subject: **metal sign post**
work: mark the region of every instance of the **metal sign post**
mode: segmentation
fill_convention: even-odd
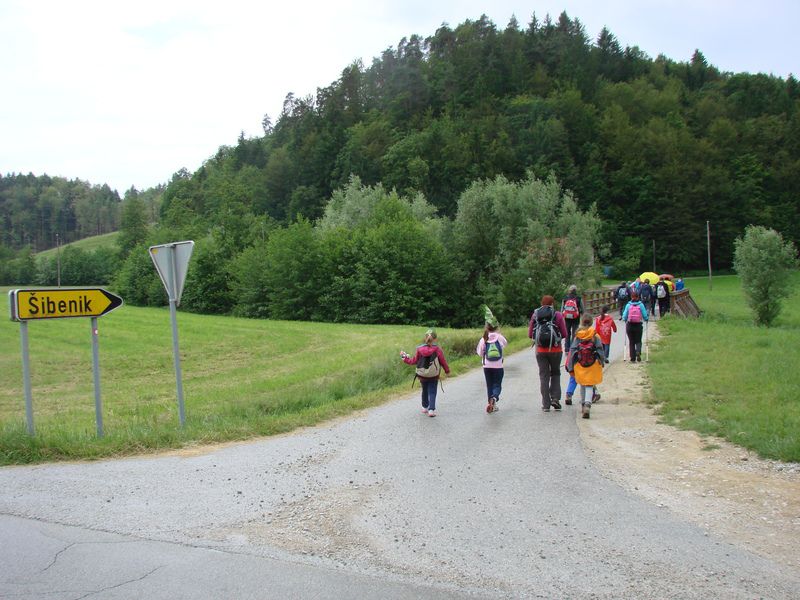
[[[97,433],[98,437],[103,437],[103,430],[102,407],[100,387],[99,360],[98,327],[97,317],[91,317],[92,344],[93,364],[93,372],[95,396],[96,419]]]
[[[103,436],[102,410],[99,368],[99,353],[97,337],[97,318],[121,306],[123,302],[121,298],[101,288],[83,288],[55,289],[42,288],[38,289],[18,289],[9,291],[10,320],[20,322],[20,330],[24,389],[28,432],[32,437],[35,433],[33,415],[28,336],[28,321],[64,318],[91,317],[94,386],[97,429],[98,438]]]
[[[169,301],[173,348],[174,368],[175,368],[179,418],[180,426],[183,427],[185,423],[184,399],[177,324],[177,306],[179,305],[188,268],[188,264],[194,247],[194,241],[184,241],[149,247],[149,252],[158,273],[167,292]]]
[[[31,436],[35,435],[35,431],[33,417],[33,410],[31,384],[29,356],[28,329],[28,325],[26,321],[20,321],[20,327],[23,374],[23,380],[25,399],[27,428],[28,432]]]

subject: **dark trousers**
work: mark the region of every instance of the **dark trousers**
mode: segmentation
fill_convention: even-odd
[[[659,312],[660,317],[670,312],[670,298],[658,298]]]
[[[431,410],[435,410],[436,404],[436,399],[438,388],[438,379],[431,379],[429,380],[420,380],[422,389],[421,398],[422,407]]]
[[[504,369],[500,368],[483,368],[486,383],[487,393],[487,398],[495,397],[499,401],[502,387],[502,382],[504,374]]]
[[[643,323],[632,323],[628,322],[626,326],[626,332],[629,344],[630,360],[633,362],[640,356],[642,347]]]
[[[565,349],[569,349],[571,345],[573,339],[576,332],[579,327],[580,318],[572,318],[574,319],[564,318],[565,322],[567,331],[567,337],[565,341]]]
[[[536,358],[539,372],[540,384],[540,389],[543,408],[549,408],[552,402],[559,401],[561,394],[561,366],[562,352],[536,352]]]

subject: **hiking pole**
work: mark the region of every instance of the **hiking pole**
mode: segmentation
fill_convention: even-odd
[[[624,334],[624,341],[623,358],[623,362],[627,362],[628,350],[628,340],[627,331],[625,331]]]

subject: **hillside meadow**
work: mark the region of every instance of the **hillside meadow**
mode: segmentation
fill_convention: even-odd
[[[800,462],[800,307],[800,273],[793,273],[794,294],[783,303],[782,311],[772,328],[756,327],[743,296],[739,278],[735,276],[714,277],[710,291],[707,277],[686,279],[693,297],[704,312],[700,319],[665,319],[659,323],[662,339],[653,349],[648,369],[653,385],[652,399],[665,422],[697,431],[704,435],[717,436],[757,452],[764,457],[785,461]]]
[[[179,428],[169,313],[167,309],[124,306],[98,319],[104,438],[96,437],[92,364],[90,319],[58,319],[28,323],[36,436],[27,435],[22,374],[19,325],[7,318],[0,320],[0,464],[112,456],[281,433],[383,402],[397,392],[409,392],[414,369],[399,362],[399,349],[414,351],[426,327],[334,324],[260,320],[178,313],[185,401],[186,427]],[[440,330],[438,337],[455,374],[481,365],[474,351],[481,330]],[[529,346],[524,328],[504,329],[513,350]]]
[[[52,248],[36,253],[37,259],[51,259],[56,257],[58,252],[62,252],[68,247],[79,249],[88,252],[92,252],[99,248],[103,248],[116,249],[116,241],[119,236],[119,231],[115,231],[109,233],[83,238],[67,244],[63,244],[60,248]]]

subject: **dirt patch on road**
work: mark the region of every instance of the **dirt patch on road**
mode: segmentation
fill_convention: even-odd
[[[800,537],[800,465],[760,459],[753,453],[718,439],[704,438],[694,432],[684,431],[659,423],[653,408],[645,403],[650,391],[644,364],[620,361],[607,368],[602,386],[602,402],[595,407],[590,420],[580,420],[581,435],[590,457],[602,472],[627,489],[736,545],[794,568],[800,567],[800,556],[797,552],[797,541]],[[651,325],[651,337],[657,336],[657,328]]]

